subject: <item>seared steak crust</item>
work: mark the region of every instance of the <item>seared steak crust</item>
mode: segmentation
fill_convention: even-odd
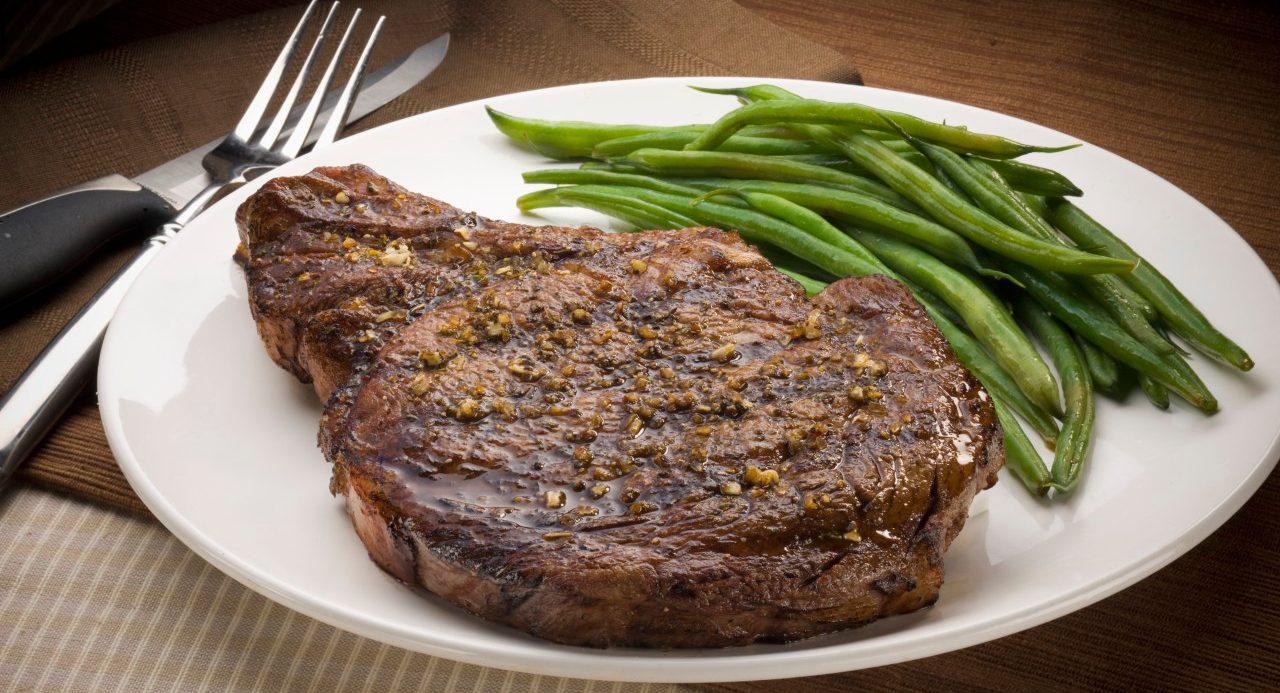
[[[394,333],[445,298],[504,280],[490,265],[501,251],[516,265],[553,263],[594,250],[592,239],[603,233],[543,226],[535,238],[531,227],[480,218],[443,202],[405,190],[363,165],[318,168],[304,177],[272,179],[236,210],[252,311],[269,354],[278,364],[315,388],[318,397],[324,402],[355,373],[360,372]]]
[[[841,280],[812,300],[734,234],[710,229],[611,235],[592,229],[530,227],[486,220],[402,190],[361,166],[272,180],[239,210],[254,314],[273,358],[329,398],[320,438],[358,533],[380,567],[485,617],[561,643],[694,648],[802,638],[921,608],[938,598],[944,550],[962,526],[973,494],[993,483],[1003,455],[991,405],[905,288],[884,276]]]

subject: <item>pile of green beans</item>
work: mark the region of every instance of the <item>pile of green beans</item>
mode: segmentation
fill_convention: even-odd
[[[736,231],[813,296],[840,277],[882,274],[905,283],[965,364],[991,395],[1004,435],[1007,463],[1016,478],[1035,496],[1065,497],[1078,485],[1092,444],[1098,394],[1123,402],[1137,386],[1154,406],[1168,410],[1173,395],[1210,415],[1219,405],[1169,334],[1212,358],[1246,371],[1254,364],[1243,349],[1224,335],[1154,266],[1068,199],[1084,192],[1057,171],[1017,160],[1022,154],[1070,149],[1032,145],[864,105],[809,100],[769,84],[734,89],[699,89],[735,97],[743,104],[714,123],[668,126],[535,120],[488,110],[493,123],[508,137],[552,159],[580,161],[580,168],[552,168],[525,173],[525,182],[556,186],[535,190],[517,200],[522,211],[563,205],[592,209],[640,228],[677,229],[708,225]],[[1055,453],[1049,465],[1022,429],[1025,424]],[[1032,342],[1047,352],[1052,368]]]

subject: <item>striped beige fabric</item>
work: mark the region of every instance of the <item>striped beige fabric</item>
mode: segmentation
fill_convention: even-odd
[[[623,693],[663,693],[694,690],[680,686],[609,683],[529,675],[463,664],[408,651],[341,631],[280,606],[221,574],[156,523],[36,488],[17,488],[0,497],[0,691],[357,691]]]

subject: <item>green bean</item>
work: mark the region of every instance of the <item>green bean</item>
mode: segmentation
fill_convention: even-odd
[[[1015,229],[1044,241],[1066,245],[1065,241],[1059,236],[1045,219],[1024,202],[997,170],[981,159],[965,159],[943,148],[921,143],[929,158],[964,182],[960,185],[970,196],[984,204],[984,210]]]
[[[1094,387],[1097,392],[1117,402],[1125,402],[1136,386],[1138,378],[1135,370],[1118,363],[1118,377],[1115,384],[1110,388]],[[1080,340],[1084,343],[1088,343],[1087,340]]]
[[[579,121],[553,121],[514,116],[486,106],[486,111],[499,131],[516,141],[522,142],[543,155],[557,159],[577,159],[590,157],[598,144],[617,139],[650,135],[657,136],[688,132],[699,133],[709,127],[705,124],[669,126],[630,124],[609,124]],[[755,126],[742,129],[742,135],[750,137],[794,138],[794,134],[784,128]]]
[[[856,133],[838,140],[845,146],[845,154],[875,174],[897,192],[918,205],[936,219],[973,242],[997,254],[1041,269],[1074,274],[1090,274],[1125,271],[1132,268],[1131,262],[1088,253],[1039,240],[1018,232],[968,203],[924,171],[904,162],[874,139]]]
[[[741,154],[756,154],[767,156],[794,154],[839,154],[836,151],[782,126],[776,126],[756,135],[745,135],[752,130],[747,129],[721,143],[715,151],[735,151]],[[593,156],[597,159],[607,159],[626,155],[638,149],[660,149],[679,150],[696,139],[705,126],[685,126],[663,129],[630,137],[619,137],[615,140],[606,140],[596,145]],[[884,145],[906,159],[920,165],[928,165],[928,160],[910,144],[889,135]],[[868,131],[868,135],[885,135]]]
[[[1120,277],[1116,275],[1089,275],[1105,280],[1106,287],[1112,292],[1123,302],[1134,309],[1152,328],[1156,330],[1162,343],[1177,351],[1177,346],[1169,339],[1167,334],[1161,331],[1158,323],[1159,315],[1154,306]]]
[[[681,149],[699,135],[694,130],[666,130],[602,141],[593,148],[592,156],[602,159],[623,156],[635,150],[648,148],[667,149]],[[829,149],[807,140],[735,135],[721,144],[716,151],[746,153],[760,155],[805,154],[831,153]]]
[[[838,277],[806,261],[800,259],[782,250],[771,244],[761,244],[755,247],[776,267],[800,274],[825,285],[840,280]]]
[[[1076,281],[1076,286],[1092,299],[1106,316],[1149,349],[1160,355],[1175,353],[1175,347],[1156,330],[1135,307],[1125,302],[1115,287],[1102,282]],[[1089,279],[1099,278],[1105,276],[1111,279],[1111,275],[1091,275]]]
[[[1040,195],[1023,192],[1018,193],[1024,205],[1039,217],[1043,219],[1047,220],[1048,210],[1047,202],[1045,197]],[[1007,182],[1002,173],[1001,178]],[[971,162],[974,159],[970,158]]]
[[[882,274],[882,270],[856,255],[818,239],[793,225],[756,211],[711,201],[704,201],[694,206],[690,198],[637,187],[586,185],[568,189],[586,190],[591,193],[601,192],[624,197],[629,196],[641,202],[676,210],[701,224],[737,231],[750,243],[770,243],[837,276]],[[517,200],[523,211],[527,195]]]
[[[961,237],[950,230],[925,218],[897,208],[871,196],[811,184],[765,181],[739,180],[723,180],[713,187],[729,187],[744,191],[771,193],[820,213],[867,228],[891,234],[929,251],[933,254],[976,272],[986,271],[968,243]],[[688,181],[694,187],[712,186],[709,182],[699,179]]]
[[[575,169],[560,168],[530,171],[522,174],[525,183],[578,184],[624,185],[647,188],[672,194],[694,196],[700,195],[703,191],[695,187],[687,186],[641,174],[633,174],[597,169]]]
[[[1084,363],[1083,356],[1070,334],[1052,317],[1032,301],[1024,296],[1017,304],[1016,311],[1020,319],[1027,325],[1049,352],[1059,373],[1066,402],[1066,413],[1056,447],[1052,471],[1054,488],[1063,493],[1069,493],[1077,485],[1089,448],[1094,427],[1095,403],[1091,380]]]
[[[1045,218],[1045,206],[1043,198],[1018,194],[988,160],[975,158],[961,159],[953,154],[935,149],[934,153],[949,160],[950,166],[961,170],[960,177],[971,170],[976,176],[965,178],[967,186],[981,188],[975,194],[983,209],[1011,227],[1047,242],[1067,245],[1066,241],[1051,227]],[[1134,336],[1158,353],[1171,353],[1175,347],[1149,323],[1155,318],[1154,308],[1114,274],[1079,275],[1075,280]]]
[[[906,142],[900,139],[880,140],[884,145],[896,153],[903,159],[925,170],[932,172],[933,168],[929,161],[915,149]],[[876,133],[868,130],[865,134],[873,137]],[[792,133],[804,138],[805,135],[798,133]],[[862,172],[860,168],[856,171]]]
[[[1096,389],[1100,391],[1114,391],[1120,381],[1120,368],[1114,359],[1087,340],[1076,335],[1076,339],[1092,381]]]
[[[1129,285],[1153,304],[1162,318],[1174,332],[1201,351],[1239,369],[1248,371],[1255,363],[1242,348],[1214,327],[1202,313],[1153,265],[1145,260],[1123,241],[1070,202],[1058,200],[1050,202],[1050,216],[1055,225],[1081,247],[1096,247],[1114,256],[1126,258],[1138,264],[1136,269],[1124,278]]]
[[[668,226],[664,219],[650,214],[643,210],[634,207],[607,203],[595,200],[587,200],[577,203],[572,197],[566,198],[557,197],[559,203],[555,206],[577,206],[592,210],[620,220],[632,226],[637,231],[643,230],[677,228]]]
[[[850,159],[875,175],[897,192],[916,204],[935,219],[973,242],[997,254],[1019,261],[1036,268],[1073,274],[1091,274],[1132,270],[1132,262],[1087,253],[1038,240],[1016,231],[965,201],[927,172],[904,161],[877,140],[860,132],[852,132],[840,137],[830,129],[819,126],[797,124],[792,126],[814,139],[840,148]],[[788,98],[789,92],[774,88],[743,93],[757,94],[762,98]]]
[[[1057,384],[1049,368],[1003,306],[991,299],[990,294],[961,272],[913,246],[873,232],[858,230],[852,234],[890,267],[938,296],[961,315],[974,337],[986,347],[994,359],[1014,377],[1020,388],[1032,401],[1053,414],[1061,411]]]
[[[806,139],[783,126],[765,125],[763,126],[752,126],[742,129],[738,134],[742,136],[782,139],[802,140]],[[684,126],[675,126],[667,129],[686,130],[700,133],[709,127],[708,123]]]
[[[1059,432],[1057,424],[1049,414],[1026,397],[1011,375],[995,362],[973,337],[958,325],[960,320],[949,315],[949,309],[930,294],[916,287],[912,287],[918,301],[950,345],[955,356],[987,389],[993,400],[998,400],[1013,408],[1015,412],[1030,424],[1050,447],[1054,445]]]
[[[1091,300],[1075,291],[1058,277],[1037,272],[1017,263],[1007,263],[1004,269],[1011,274],[1036,301],[1075,331],[1088,339],[1118,361],[1166,385],[1172,391],[1206,413],[1215,413],[1218,408],[1218,402],[1194,373],[1172,361],[1176,354],[1161,358],[1118,326]]]
[[[609,162],[589,161],[581,162],[579,170],[604,171],[642,175],[675,184],[697,187],[703,191],[716,188],[736,187],[771,184],[792,185],[811,185],[825,189],[832,189],[865,194],[850,186],[827,182],[816,181],[805,183],[791,183],[784,181],[772,181],[710,176],[692,176],[668,174],[664,175],[633,165],[623,163],[623,159],[616,159]]]
[[[661,227],[665,226],[665,215],[655,215],[651,211],[638,208],[632,205],[620,205],[613,202],[590,199],[580,203],[570,195],[566,196],[567,189],[559,188],[548,188],[527,193],[518,199],[518,204],[524,212],[549,207],[580,207],[593,210],[621,220],[638,228],[645,228],[654,226]]]
[[[999,221],[1025,234],[1044,241],[1057,242],[1051,228],[1042,220],[1020,204],[1012,192],[1007,192],[996,185],[978,164],[971,164],[951,150],[911,138],[907,140],[919,149],[943,175],[950,179],[958,190]],[[987,171],[994,171],[988,167]]]
[[[714,123],[686,148],[693,150],[712,150],[745,125],[771,123],[799,123],[850,126],[860,129],[886,130],[884,119],[889,118],[913,136],[969,153],[977,153],[994,158],[1011,158],[1033,152],[1055,152],[1079,146],[1043,147],[1022,144],[999,136],[977,133],[964,128],[935,123],[906,114],[878,109],[855,103],[839,103],[807,99],[774,102],[758,101],[738,108]],[[707,92],[738,95],[751,93],[749,88],[742,90],[700,89]]]
[[[804,289],[807,296],[811,297],[819,293],[829,285],[824,282],[810,278],[801,273],[775,264],[778,271],[798,282]]]
[[[901,133],[907,142],[921,150],[939,170],[940,180],[951,182],[960,194],[965,196],[979,208],[1013,229],[1050,244],[1069,247],[1043,219],[1023,203],[1017,193],[1010,188],[997,171],[981,161],[968,161],[947,149],[916,140],[906,133]],[[1125,301],[1124,284],[1111,274],[1081,275],[1079,280],[1087,292],[1106,307],[1126,329],[1158,353],[1172,353],[1173,347],[1154,330],[1143,314]]]
[[[1052,416],[1029,400],[1008,372],[1001,368],[977,342],[951,319],[942,314],[938,306],[922,297],[918,298],[951,346],[955,355],[989,392],[994,401],[1001,402],[1010,407],[1030,425],[1051,448],[1054,444],[1060,431]]]
[[[907,146],[905,142],[897,141],[893,141],[885,143],[886,147],[897,153],[900,158],[924,170],[932,172],[933,169],[929,161],[917,151]]]
[[[590,160],[579,163],[579,170],[597,170],[610,171],[624,173],[639,173],[640,169],[636,166],[624,164],[619,161],[598,161]]]
[[[604,141],[682,128],[678,127],[626,124],[605,124],[575,121],[553,121],[519,117],[503,113],[486,105],[486,111],[498,130],[512,139],[525,143],[541,154],[556,159],[565,159],[590,157],[595,146]]]
[[[1084,192],[1063,175],[1053,170],[1010,159],[989,159],[978,157],[968,157],[972,160],[982,161],[999,172],[1012,188],[1023,193],[1053,196],[1081,196]]]
[[[858,257],[874,266],[880,271],[898,278],[871,253],[854,240],[812,211],[776,196],[760,193],[746,193],[736,190],[724,190],[744,198],[744,200],[730,199],[729,203],[744,207],[748,201],[762,212],[782,219],[821,239]],[[701,190],[642,175],[617,173],[609,171],[574,169],[548,169],[524,173],[525,182],[539,183],[624,185],[650,189],[660,192],[692,198],[694,204],[707,196]],[[525,195],[523,204],[537,205],[550,200],[553,194],[544,192],[544,197]],[[697,226],[696,222],[684,216],[677,220],[681,226]],[[570,195],[581,188],[561,188],[561,192]],[[598,194],[592,200],[598,200]]]
[[[934,302],[931,309],[941,313],[954,322],[963,322],[962,318],[949,307],[917,284],[890,269],[880,259],[851,237],[833,226],[819,215],[808,209],[783,198],[765,193],[747,193],[732,189],[716,189],[695,198],[695,203],[715,195],[732,194],[740,195],[759,211],[792,224],[816,237],[848,252],[873,265],[881,273],[905,284],[922,304]]]
[[[555,206],[576,206],[594,210],[610,216],[615,216],[640,228],[660,228],[677,229],[700,226],[696,221],[672,209],[630,197],[617,191],[597,186],[572,186],[543,189],[526,194],[517,199],[518,207],[523,211]]]
[[[1168,388],[1164,385],[1143,374],[1139,374],[1138,379],[1139,387],[1152,405],[1161,410],[1168,410],[1170,406],[1170,394]]]
[[[618,199],[609,200],[591,196],[575,195],[572,189],[560,189],[551,191],[538,191],[543,198],[553,198],[556,204],[571,204],[592,209],[623,220],[641,229],[662,228],[674,229],[692,225],[691,220],[681,220],[679,216],[666,209],[666,214],[654,214],[651,207],[637,208]],[[805,290],[808,296],[814,296],[827,286],[827,282],[808,276],[820,271],[816,267],[768,247],[761,247],[761,251],[779,271],[796,280]],[[526,198],[526,205],[539,205],[537,197]]]
[[[923,152],[957,181],[960,186],[977,202],[979,207],[1016,230],[1049,243],[1068,245],[1047,222],[1024,204],[1019,196],[1010,188],[997,171],[982,161],[967,161],[946,149],[923,143],[918,143]],[[1083,289],[1109,312],[1115,320],[1141,342],[1159,354],[1174,353],[1174,347],[1153,327],[1144,313],[1128,300],[1130,292],[1122,280],[1113,275],[1085,275],[1077,278]]]
[[[869,263],[887,271],[882,262],[870,251],[848,235],[833,226],[819,214],[782,197],[768,193],[745,191],[731,188],[713,190],[698,196],[693,200],[695,205],[715,196],[728,194],[738,196],[758,211],[788,223],[812,236],[854,255]]]
[[[1159,315],[1154,306],[1122,279],[1114,278],[1119,280],[1109,282],[1108,287],[1122,296],[1124,301],[1136,308],[1147,321],[1159,328],[1156,324],[1159,319]],[[1046,198],[1039,195],[1024,193],[1018,193],[1019,198],[1027,209],[1041,219],[1048,221],[1049,210]],[[997,172],[991,176],[994,180],[1002,181],[1006,180]],[[1163,331],[1161,335],[1165,341],[1177,348]],[[981,161],[988,165],[988,169],[995,170],[989,166],[990,161],[985,160]]]
[[[905,199],[882,184],[864,177],[815,165],[778,158],[735,153],[679,151],[645,149],[632,152],[621,162],[632,164],[653,173],[686,177],[709,176],[806,182],[820,182],[840,185],[881,199],[900,207],[910,207]]]
[[[935,295],[897,273],[889,275],[905,284],[922,305],[928,304],[929,309],[937,312],[956,325],[960,325],[964,322],[962,317]]]
[[[715,93],[728,94],[739,91],[743,94],[739,98],[739,102],[743,105],[749,104],[756,100],[763,100],[753,94],[760,90],[771,91],[775,90],[779,92],[786,91],[773,85],[754,85],[756,86],[739,89],[728,89],[717,91],[696,87],[690,87],[708,93]],[[868,130],[867,134],[892,146],[895,142],[902,143],[895,132],[876,130]],[[785,92],[796,99],[800,97],[789,92]]]
[[[915,135],[920,139],[931,141],[929,137],[922,137],[912,131],[912,126],[904,127],[899,116],[919,120],[913,116],[875,109],[876,115],[867,114],[878,121],[876,127],[864,129],[856,127],[841,127],[821,128],[839,134],[858,132],[880,141],[887,147],[901,154],[918,153],[911,144],[899,138],[906,132],[908,136]],[[759,84],[754,86],[726,89],[692,88],[709,93],[735,95],[743,106],[765,101],[802,101],[803,97],[775,85]],[[1052,180],[1051,189],[1075,189],[1064,176],[1056,172],[1009,159],[1010,163],[1020,177],[1032,180]],[[796,128],[799,122],[778,122],[774,127],[791,127],[797,136],[813,139],[817,139]],[[1053,149],[1059,151],[1075,148],[1080,144],[1075,144]],[[961,126],[954,129],[975,135],[965,127]],[[933,143],[963,151],[944,142]],[[699,132],[705,133],[716,126],[714,124]],[[757,127],[749,125],[745,128]]]
[[[1203,392],[1208,393],[1208,389],[1200,377],[1180,353],[1163,355],[1160,357],[1167,367],[1177,375],[1182,380],[1186,382],[1192,383],[1194,387]],[[1215,399],[1214,405],[1216,408],[1217,404]]]
[[[887,147],[900,154],[909,155],[913,153],[918,154],[914,147],[905,141],[897,138],[887,133],[880,133],[872,131],[867,131],[866,134],[874,137],[882,142]],[[876,135],[887,135],[887,139],[883,139]],[[925,160],[921,156],[920,160]],[[783,125],[779,127],[787,127]]]
[[[936,179],[959,197],[967,202],[972,203],[972,200],[956,182],[941,168],[931,163],[931,171]]]
[[[1084,357],[1084,361],[1096,392],[1118,402],[1123,402],[1137,384],[1137,375],[1132,369],[1119,363],[1108,354],[1080,335],[1075,334],[1076,343]]]
[[[792,154],[770,155],[766,158],[795,162],[832,169],[857,175],[862,175],[861,171],[844,157],[840,155],[826,154]],[[676,152],[682,152],[685,150],[665,150]],[[727,153],[737,153],[735,152],[723,152]]]
[[[837,276],[886,274],[896,278],[895,274],[871,255],[870,260],[837,246],[829,244],[790,224],[762,213],[706,201],[695,204],[687,197],[634,187],[581,185],[537,191],[521,197],[518,202],[522,210],[571,202],[580,198],[606,198],[611,204],[625,201],[662,207],[672,210],[672,214],[689,214],[702,223],[737,230],[748,242],[770,244]],[[846,243],[853,243],[852,239],[846,239]]]
[[[1044,496],[1052,486],[1052,479],[1048,469],[1012,412],[997,398],[992,398],[1003,435],[1006,466],[1012,471],[1014,475],[1033,495]]]
[[[690,179],[692,186],[682,185],[676,182],[638,174],[629,174],[597,169],[569,169],[561,168],[532,171],[522,174],[526,183],[625,185],[645,188],[677,195],[695,197],[704,194],[703,188],[716,188],[705,179]],[[760,210],[794,223],[796,218],[787,218],[788,213],[807,219],[819,236],[839,247],[846,244],[846,249],[878,265],[880,261],[842,232],[805,207],[812,207],[807,196],[800,195],[800,204],[792,204],[787,212],[781,212],[777,202],[769,209]],[[837,199],[846,194],[846,205],[853,205],[861,201],[870,201],[873,210],[877,205],[892,218],[913,216],[862,195],[851,201],[847,198],[855,195],[816,186],[766,182],[754,187],[751,181],[738,181],[730,179],[715,179],[715,182],[736,188],[735,192],[767,193],[780,188],[783,192],[781,202],[786,203],[789,198],[786,191],[813,191],[834,193]],[[968,250],[962,239],[955,238],[961,250]],[[932,249],[936,252],[946,247],[935,243]],[[969,262],[978,263],[969,250]],[[934,227],[943,233],[950,234],[944,227]],[[955,258],[963,263],[963,258]]]

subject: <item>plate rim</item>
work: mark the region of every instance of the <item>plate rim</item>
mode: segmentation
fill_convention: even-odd
[[[1255,493],[1280,460],[1280,432],[1275,431],[1264,457],[1214,506],[1208,509],[1188,530],[1145,559],[1117,569],[1061,596],[1050,606],[1031,605],[969,629],[940,637],[876,647],[874,639],[825,646],[728,656],[733,671],[712,676],[701,673],[721,650],[606,650],[550,644],[567,650],[564,654],[593,661],[576,679],[663,683],[762,680],[836,673],[912,660],[966,648],[1031,628],[1091,605],[1147,577],[1195,547],[1230,519]],[[190,549],[230,577],[271,600],[337,628],[395,646],[476,665],[553,676],[566,675],[546,653],[513,651],[498,645],[461,648],[433,634],[406,634],[395,625],[337,607],[331,602],[308,599],[291,592],[286,583],[249,565],[235,563],[217,552],[215,542],[171,504],[146,475],[125,434],[116,396],[116,380],[121,374],[108,367],[119,343],[118,331],[109,327],[104,339],[97,380],[101,415],[109,446],[130,485],[159,521]],[[906,91],[815,80],[724,76],[675,76],[576,83],[490,96],[414,115],[353,135],[346,140],[374,136],[384,127],[432,117],[446,111],[466,109],[511,96],[546,95],[603,85],[705,81],[769,82],[886,93],[955,104],[1052,131],[1148,172],[1220,221],[1263,272],[1276,277],[1245,238],[1204,203],[1155,172],[1109,150],[1056,129],[1001,112],[954,100]],[[839,656],[842,648],[859,648],[858,663],[852,668]],[[121,302],[122,311],[139,293],[135,283]],[[640,665],[620,666],[619,656],[638,657]],[[317,155],[309,154],[294,161],[307,163]],[[1280,284],[1271,285],[1276,298],[1280,302]],[[233,200],[223,200],[216,204],[229,205]]]

